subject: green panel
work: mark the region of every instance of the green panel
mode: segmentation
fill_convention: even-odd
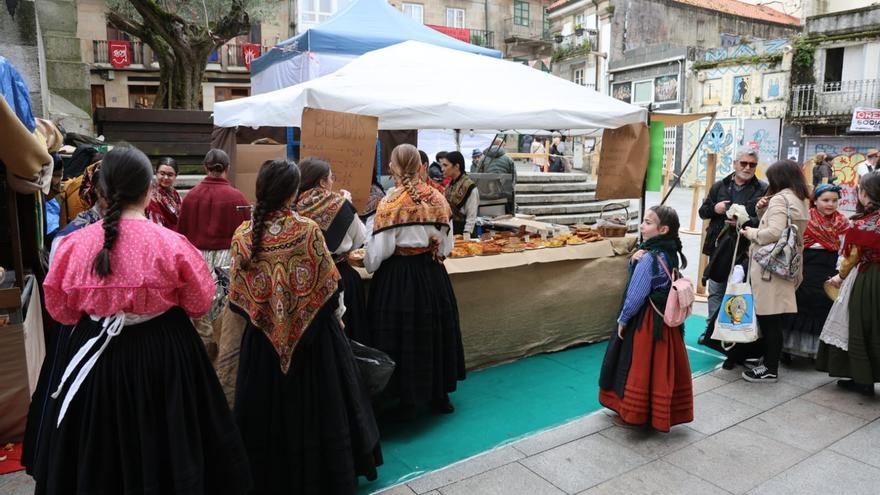
[[[457,411],[450,415],[426,414],[413,422],[404,424],[380,422],[382,448],[385,464],[379,467],[379,479],[371,483],[361,477],[359,494],[364,495],[443,467],[542,430],[554,427],[601,409],[598,399],[598,380],[600,368],[607,344],[600,342],[559,352],[540,355],[470,373],[451,396]],[[720,355],[695,343],[706,327],[706,318],[692,316],[687,320],[685,337],[692,373],[698,374],[715,368],[723,359]]]
[[[661,122],[652,122],[650,128],[650,139],[649,160],[646,175],[646,191],[660,192],[662,184],[662,171],[664,163],[664,124]]]

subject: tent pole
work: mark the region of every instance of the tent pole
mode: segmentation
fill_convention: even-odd
[[[687,169],[706,137],[716,119],[716,114],[713,114],[708,125],[700,139],[694,148],[681,172],[677,175],[674,183],[670,187],[665,196],[661,201],[661,205],[665,204],[669,196],[679,184]],[[706,187],[711,187],[708,183]]]

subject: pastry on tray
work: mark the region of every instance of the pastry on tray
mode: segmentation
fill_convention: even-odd
[[[565,239],[554,238],[547,241],[547,247],[554,248],[559,248],[564,246],[565,244]]]
[[[348,253],[348,259],[351,265],[355,266],[364,267],[363,262],[365,255],[365,249],[361,248],[353,250]]]
[[[482,254],[483,256],[500,254],[502,252],[502,248],[496,244],[492,243],[487,243],[483,245]]]
[[[478,255],[482,254],[483,250],[483,244],[476,242],[470,242],[464,246],[466,250],[468,250],[471,255]]]
[[[460,258],[474,256],[467,248],[463,247],[454,247],[451,251],[449,257],[452,258]]]
[[[572,236],[567,239],[566,242],[567,245],[580,245],[585,244],[588,242],[582,238],[578,236]]]

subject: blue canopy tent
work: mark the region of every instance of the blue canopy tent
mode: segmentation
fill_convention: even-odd
[[[254,60],[251,65],[252,94],[261,94],[287,87],[334,72],[352,60],[365,53],[410,40],[497,58],[501,58],[500,51],[473,45],[451,37],[417,22],[403,14],[384,0],[357,0],[322,24],[303,33],[280,43],[264,55]]]

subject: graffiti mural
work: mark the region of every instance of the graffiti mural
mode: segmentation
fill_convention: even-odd
[[[807,139],[805,149],[805,160],[812,159],[817,153],[825,153],[833,158],[832,163],[834,173],[843,189],[840,204],[840,208],[847,211],[855,211],[857,203],[856,187],[858,183],[858,175],[856,171],[858,164],[865,160],[865,155],[870,148],[880,148],[880,137],[829,137],[827,138],[813,138]]]
[[[729,174],[733,171],[732,166],[736,149],[736,143],[737,119],[717,119],[700,147],[693,161],[685,174],[684,180],[686,184],[692,184],[698,179],[705,184],[708,155],[713,152],[718,156],[716,164],[716,180]],[[709,118],[685,124],[685,135],[683,148],[688,154],[694,149],[708,124]]]
[[[778,160],[780,145],[780,133],[781,119],[747,119],[743,121],[743,133],[739,144],[743,147],[753,149],[758,152],[759,160],[758,176],[763,179],[767,166]]]

